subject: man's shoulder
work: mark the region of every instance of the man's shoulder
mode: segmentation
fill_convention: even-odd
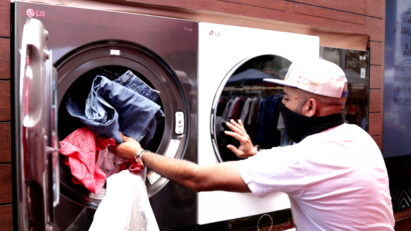
[[[307,137],[303,141],[299,143],[302,146],[309,146],[314,144],[318,142],[318,143],[322,144],[330,142],[331,143],[337,144],[340,142],[344,142],[362,141],[367,143],[372,140],[371,136],[362,128],[354,124],[347,124],[345,123],[340,125],[312,135]]]
[[[345,136],[360,135],[368,135],[368,134],[365,130],[358,126],[359,125],[353,124],[344,123],[342,124],[337,126],[326,130],[317,134],[325,136],[341,135]]]

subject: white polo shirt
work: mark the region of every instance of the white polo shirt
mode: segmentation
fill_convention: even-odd
[[[284,147],[277,147],[259,152],[257,155],[238,162],[238,168],[243,179],[253,193],[261,197],[272,192],[284,192],[289,195],[294,221],[298,230],[329,230],[394,230],[394,221],[386,167],[380,150],[368,133],[355,125],[344,124],[334,128],[309,136],[297,144]]]

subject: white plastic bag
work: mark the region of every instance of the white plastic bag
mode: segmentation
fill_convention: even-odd
[[[128,170],[124,170],[107,178],[106,194],[96,211],[92,224],[89,230],[92,231],[101,231],[103,230],[118,231],[128,230],[133,231],[155,231],[159,230],[154,214],[150,205],[146,187],[144,181],[145,177],[143,171],[139,174],[133,174]]]

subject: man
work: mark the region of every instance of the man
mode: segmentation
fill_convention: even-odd
[[[226,124],[232,130],[225,133],[240,141],[240,147],[230,145],[226,147],[245,160],[220,163],[209,166],[199,166],[191,162],[169,158],[143,150],[137,141],[123,136],[125,142],[116,147],[115,153],[124,158],[140,158],[148,168],[173,181],[197,191],[222,190],[241,192],[251,192],[260,197],[272,192],[279,191],[289,194],[294,221],[298,230],[393,230],[394,222],[386,168],[379,148],[368,134],[357,126],[344,123],[343,113],[347,95],[347,82],[343,71],[337,65],[321,59],[305,63],[292,63],[284,80],[265,80],[278,84],[284,85],[284,96],[279,106],[287,132],[297,144],[259,151],[254,147],[241,121],[231,121]]]

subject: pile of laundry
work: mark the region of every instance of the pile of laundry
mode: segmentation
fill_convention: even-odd
[[[106,194],[95,215],[92,227],[96,227],[110,223],[118,228],[122,225],[129,228],[115,230],[137,230],[132,228],[137,222],[126,224],[127,220],[116,219],[116,221],[108,222],[107,218],[112,217],[118,212],[119,206],[123,205],[122,210],[127,210],[134,206],[138,207],[142,204],[149,207],[150,211],[146,217],[154,217],[151,210],[148,200],[147,192],[144,181],[144,167],[132,160],[121,159],[111,152],[109,146],[114,147],[122,142],[120,132],[139,141],[143,147],[148,145],[153,138],[158,124],[164,119],[164,114],[157,103],[160,93],[152,88],[135,75],[132,71],[128,70],[118,78],[112,80],[102,75],[95,75],[87,99],[79,99],[73,96],[74,92],[70,92],[66,100],[66,110],[70,116],[79,120],[85,126],[75,130],[60,142],[60,153],[65,156],[65,162],[70,168],[74,183],[82,185],[93,193],[98,193],[103,187],[107,178]],[[130,212],[128,221],[131,221],[143,213]],[[126,190],[128,194],[124,195]]]

